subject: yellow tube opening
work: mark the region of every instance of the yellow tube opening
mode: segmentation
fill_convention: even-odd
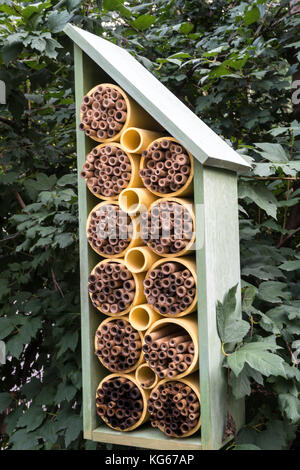
[[[128,214],[134,213],[137,211],[140,203],[140,199],[138,193],[132,190],[128,189],[129,190],[123,190],[119,197],[119,202],[121,209],[125,212],[130,213]]]
[[[130,316],[130,321],[132,326],[136,329],[142,331],[148,328],[150,325],[151,320],[150,315],[148,310],[142,306],[137,306],[131,311]]]
[[[135,249],[128,251],[126,258],[126,264],[129,270],[136,273],[144,271],[145,269],[146,260],[144,255],[142,251],[140,250],[133,250]]]
[[[125,131],[123,137],[122,135],[122,140],[123,144],[129,151],[133,152],[137,152],[142,142],[142,139],[140,134],[138,130],[130,128],[126,131]]]
[[[142,388],[147,389],[154,387],[158,381],[158,379],[155,373],[148,365],[142,363],[136,371],[136,379],[139,384]]]

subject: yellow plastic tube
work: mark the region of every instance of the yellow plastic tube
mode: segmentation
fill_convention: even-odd
[[[194,165],[193,156],[184,148],[185,152],[187,153],[190,158],[191,169],[190,174],[185,184],[177,191],[165,194],[160,193],[156,191],[151,190],[152,193],[159,197],[164,197],[162,198],[168,197],[187,196],[193,194],[193,185],[194,169]],[[178,144],[182,146],[178,140],[172,137],[163,137],[155,140],[158,142],[165,140],[169,140]],[[140,165],[140,169],[144,169],[146,164],[146,157],[141,157]],[[154,142],[153,142],[147,147],[147,151],[148,150]]]
[[[132,224],[132,236],[130,240],[129,244],[126,249],[119,253],[114,255],[109,255],[102,252],[95,247],[90,243],[91,248],[97,253],[101,256],[107,258],[119,258],[124,257],[127,251],[132,247],[145,245],[144,241],[140,238],[140,225],[137,218],[133,217],[129,214]],[[87,239],[89,236],[87,232],[89,228],[91,219],[91,215],[94,211],[98,211],[102,206],[109,205],[114,205],[119,206],[119,201],[103,201],[94,207],[90,213],[87,219],[86,227]]]
[[[134,425],[130,427],[125,430],[121,430],[121,429],[117,427],[113,427],[102,418],[105,423],[110,427],[115,430],[126,432],[131,431],[135,429],[144,423],[149,419],[149,414],[147,410],[147,405],[150,394],[149,390],[144,389],[140,386],[133,373],[129,374],[114,373],[107,376],[98,384],[97,390],[101,387],[103,383],[113,378],[126,378],[134,383],[138,388],[141,394],[143,402],[143,409],[142,414],[140,418]],[[97,393],[96,396],[97,399]]]
[[[113,88],[119,92],[125,100],[127,108],[127,116],[123,126],[119,132],[114,136],[110,138],[104,139],[100,139],[96,136],[89,136],[94,140],[98,142],[119,142],[122,134],[127,128],[131,127],[135,127],[149,129],[155,131],[162,131],[163,129],[161,125],[156,121],[135,101],[125,93],[123,89],[118,86],[114,84],[104,83],[105,84],[100,84],[92,88],[86,95],[91,96],[97,89],[100,86]],[[83,114],[81,111],[80,116],[81,122]]]
[[[121,149],[125,152],[129,159],[131,168],[131,177],[128,183],[127,188],[134,188],[143,187],[142,181],[139,175],[140,156],[127,152],[125,148],[121,144],[114,142],[112,145]],[[104,196],[100,194],[93,192],[91,187],[87,185],[88,189],[92,192],[93,195],[100,199],[105,200],[118,200],[119,195],[111,197]],[[95,149],[99,149],[106,146],[106,142],[105,144],[101,144],[95,147]]]
[[[117,316],[110,317],[102,321],[98,327],[95,336],[94,342],[95,352],[98,348],[97,343],[98,338],[97,335],[97,331],[100,331],[102,326],[112,321],[119,320],[117,319],[127,320],[130,324],[128,316],[126,316],[122,315],[122,316],[119,315]],[[138,361],[130,368],[126,370],[122,371],[122,373],[129,373],[137,369],[142,362],[144,361],[144,355],[142,350]],[[139,331],[136,332],[140,335],[140,340],[142,343],[143,339],[143,335],[144,334]],[[104,367],[106,367],[101,357],[97,356],[99,360]]]
[[[151,389],[157,385],[158,381],[158,377],[155,373],[148,365],[144,363],[139,366],[136,370],[135,375],[136,379],[140,386],[144,389]]]
[[[190,336],[194,346],[194,357],[192,362],[188,368],[183,372],[179,374],[174,377],[175,380],[182,378],[190,374],[195,371],[199,368],[198,358],[199,354],[198,337],[198,329],[197,318],[196,314],[193,314],[188,317],[182,318],[166,318],[159,320],[151,325],[143,337],[159,329],[168,325],[176,325],[183,328]],[[143,341],[143,346],[145,343]]]
[[[123,131],[121,137],[120,141],[126,151],[130,152],[140,154],[155,140],[160,139],[158,138],[163,137],[162,133],[155,132],[144,129],[134,127],[130,127]]]
[[[137,305],[133,307],[130,311],[129,316],[129,321],[134,328],[139,331],[144,331],[148,329],[153,323],[161,319],[161,315],[155,312],[152,307],[148,304],[140,304],[142,305]]]
[[[132,302],[127,309],[124,310],[113,315],[111,312],[109,314],[110,317],[123,316],[127,314],[134,306],[142,304],[146,300],[144,295],[143,284],[144,277],[143,273],[139,274],[132,273],[133,278],[135,282],[135,294]],[[90,275],[95,275],[97,267],[108,262],[112,262],[121,264],[125,266],[124,260],[116,259],[104,259],[95,266],[92,271]],[[107,313],[101,310],[101,303],[95,307],[103,314],[108,315]],[[90,291],[89,294],[90,298],[92,298],[92,294]]]
[[[181,205],[184,206],[191,216],[193,223],[193,236],[184,249],[176,253],[176,257],[182,256],[188,254],[193,250],[191,250],[193,243],[194,245],[196,233],[195,232],[195,222],[194,205],[192,200],[190,199],[186,199],[173,197],[169,197],[165,198],[163,197],[159,199],[158,199],[152,203],[148,211],[150,214],[152,209],[152,208],[158,205],[162,202],[168,201],[172,202],[176,202]],[[175,256],[172,254],[161,253],[160,256],[163,257],[167,258],[171,256]]]
[[[135,188],[126,188],[120,193],[119,198],[119,205],[122,210],[130,215],[135,215],[136,213],[146,211],[155,200],[157,199],[151,192],[144,188]]]
[[[165,263],[174,262],[181,264],[185,267],[189,269],[195,281],[196,292],[192,303],[188,307],[187,309],[175,315],[172,315],[172,318],[176,318],[188,315],[190,313],[195,311],[197,307],[197,280],[196,263],[194,257],[189,256],[189,257],[174,258],[170,257],[161,259],[154,263],[150,270],[146,273],[145,279],[149,278],[149,272],[155,269]]]
[[[190,386],[198,398],[199,399],[200,407],[201,407],[200,393],[199,374],[196,372],[189,376],[178,380],[178,377],[177,377],[170,379],[164,379],[158,383],[156,387],[151,391],[151,394],[158,391],[157,390],[158,386],[159,386],[165,383],[178,381],[185,384],[186,385]],[[196,426],[192,429],[183,435],[182,436],[178,436],[175,438],[185,438],[190,436],[194,434],[200,429],[201,423],[201,412]],[[162,431],[164,430],[158,426],[158,428]]]
[[[128,250],[125,255],[125,264],[129,271],[133,273],[139,273],[144,272],[150,269],[153,264],[158,260],[159,260],[159,256],[153,252],[150,248],[144,246],[140,247],[135,247]]]

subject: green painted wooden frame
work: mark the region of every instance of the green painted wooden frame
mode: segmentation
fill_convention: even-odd
[[[100,363],[94,353],[94,334],[101,320],[106,317],[93,307],[89,299],[87,287],[89,274],[95,265],[101,259],[88,245],[85,228],[89,211],[100,201],[87,190],[85,182],[82,178],[78,178],[79,198],[80,262],[81,282],[81,309],[84,437],[96,441],[152,449],[183,450],[218,449],[224,445],[222,438],[225,430],[226,412],[228,406],[238,428],[244,423],[244,403],[227,397],[227,388],[224,370],[221,366],[223,359],[216,326],[216,304],[232,286],[240,282],[239,246],[237,193],[237,178],[235,173],[227,170],[203,166],[195,159],[194,198],[196,209],[196,229],[197,243],[196,252],[198,287],[199,360],[202,427],[199,433],[187,439],[168,438],[157,429],[153,429],[148,423],[130,433],[121,433],[108,428],[96,414],[95,396],[98,383],[108,372]],[[106,82],[115,83],[80,47],[74,44],[78,170],[79,174],[86,156],[95,143],[78,130],[79,122],[79,108],[84,94],[96,84]],[[241,315],[240,302],[240,289],[238,289],[238,297],[237,316]]]

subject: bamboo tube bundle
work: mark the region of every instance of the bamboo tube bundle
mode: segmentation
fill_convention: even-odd
[[[172,255],[181,256],[189,252],[195,240],[195,220],[192,202],[186,199],[174,198],[161,198],[153,203],[148,211],[141,214],[141,236],[145,243],[156,253],[161,256],[166,257]]]
[[[140,168],[140,175],[145,186],[148,189],[156,195],[162,197],[184,195],[192,194],[193,190],[192,182],[194,173],[193,157],[174,137],[164,137],[158,139],[151,143],[147,150],[143,151]]]
[[[85,179],[88,189],[97,197],[101,199],[116,199],[123,189],[142,186],[142,182],[139,176],[139,166],[140,160],[139,156],[126,152],[119,143],[101,144],[94,148],[88,153],[80,175]]]
[[[80,108],[80,117],[81,121],[79,128],[89,137],[98,142],[107,142],[111,141],[118,142],[123,131],[129,127],[134,126],[138,126],[153,130],[162,130],[161,126],[119,87],[113,84],[104,83],[96,86],[89,91],[83,98]]]
[[[86,227],[87,239],[92,248],[99,254],[104,257],[116,258],[124,256],[127,249],[138,245],[144,244],[138,235],[138,227],[136,219],[135,219],[121,210],[117,201],[106,201],[96,205],[89,215]]]
[[[201,411],[199,387],[197,380],[197,376],[194,375],[181,381],[175,380],[164,380],[152,391],[148,403],[148,411],[150,414],[151,426],[158,428],[169,437],[182,438],[190,436],[198,431],[201,425]]]
[[[95,335],[95,354],[103,365],[112,372],[129,372],[135,370],[143,360],[142,345],[143,335],[132,327],[128,320],[128,317],[116,317],[104,320],[99,326]]]
[[[160,379],[175,377],[187,371],[190,366],[194,361],[195,353],[195,348],[191,337],[185,329],[178,325],[170,325],[164,326],[152,332],[145,335],[145,341],[143,345],[144,358],[148,364],[154,371]]]
[[[187,257],[175,258],[161,259],[156,262],[148,272],[143,282],[144,288],[144,293],[148,303],[159,313],[162,315],[176,317],[186,315],[196,309],[197,301],[197,278],[195,270],[195,262]]]
[[[104,259],[94,267],[88,279],[88,288],[91,301],[96,308],[101,312],[107,315],[112,316],[124,315],[135,306],[145,301],[143,290],[143,275],[130,272],[125,265],[123,260],[117,259]]]
[[[139,426],[149,419],[149,415],[147,411],[147,401],[149,397],[149,391],[141,389],[132,374],[111,374],[103,379],[98,386],[96,394],[96,407],[97,413],[108,426],[119,431],[131,431]]]

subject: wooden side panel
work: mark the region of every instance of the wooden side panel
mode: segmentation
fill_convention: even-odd
[[[88,215],[91,209],[100,201],[93,196],[87,188],[85,182],[79,175],[82,167],[85,161],[85,156],[97,143],[86,137],[78,128],[80,122],[79,109],[84,94],[97,84],[107,80],[107,76],[83,53],[79,47],[74,45],[75,78],[76,116],[77,138],[78,185],[79,207],[80,262],[81,317],[82,358],[83,380],[83,404],[84,434],[85,438],[92,439],[92,432],[97,426],[98,419],[96,415],[95,400],[96,389],[99,382],[105,374],[105,370],[94,354],[94,338],[95,332],[100,322],[104,316],[97,310],[92,305],[89,300],[88,291],[88,276],[93,268],[101,259],[89,246],[86,236],[85,228]]]
[[[224,444],[222,440],[225,427],[227,399],[227,387],[225,375],[225,369],[221,365],[224,357],[221,352],[221,344],[217,333],[216,320],[216,304],[218,300],[222,300],[226,292],[237,283],[239,284],[237,295],[237,307],[236,314],[241,316],[239,240],[237,194],[237,176],[231,172],[202,166],[196,161],[194,187],[196,214],[196,228],[198,244],[196,255],[198,275],[198,311],[199,333],[199,357],[200,379],[201,409],[202,420],[201,439],[203,449],[218,449]],[[244,403],[240,401],[231,406],[231,411],[238,428],[244,423]]]

